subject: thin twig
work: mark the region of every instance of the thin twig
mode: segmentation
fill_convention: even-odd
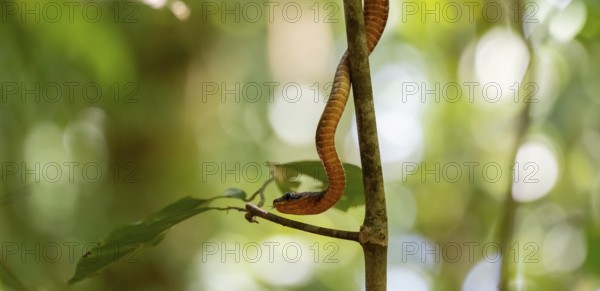
[[[223,211],[236,210],[240,212],[247,212],[247,210],[245,208],[230,206],[226,207],[206,207],[209,209],[219,210]]]
[[[304,223],[288,219],[268,212],[250,203],[246,203],[246,212],[247,210],[246,219],[250,222],[258,223],[254,218],[257,216],[275,223],[288,227],[311,233],[319,235],[358,242],[359,236],[359,232],[346,231],[327,228]]]
[[[243,201],[248,202],[253,201],[257,195],[261,195],[258,203],[257,204],[258,207],[262,207],[264,205],[265,201],[265,197],[264,192],[266,188],[270,183],[274,181],[274,177],[272,173],[272,169],[269,171],[271,171],[270,178],[263,183],[263,184],[253,195]]]

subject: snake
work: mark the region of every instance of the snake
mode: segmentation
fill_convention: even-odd
[[[316,131],[316,146],[318,155],[325,170],[328,182],[326,189],[322,191],[297,193],[293,192],[288,192],[273,201],[273,205],[280,213],[299,215],[309,215],[322,213],[335,205],[343,195],[346,185],[345,173],[343,165],[337,153],[335,145],[335,136],[336,130],[345,108],[349,97],[351,84],[349,62],[349,53],[347,49],[337,66],[331,91],[323,112],[318,123]],[[364,9],[365,28],[367,39],[367,46],[370,54],[374,49],[380,39],[387,22],[389,6],[389,0],[364,0]]]

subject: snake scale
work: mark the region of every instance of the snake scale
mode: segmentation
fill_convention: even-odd
[[[319,121],[316,132],[316,148],[325,170],[328,180],[328,186],[325,190],[318,192],[305,192],[299,193],[289,192],[273,201],[273,205],[279,212],[298,215],[308,215],[322,213],[336,204],[343,195],[346,184],[344,168],[335,148],[335,133],[349,97],[351,83],[348,54],[347,49],[337,67],[331,92],[327,103]],[[370,54],[380,39],[387,22],[389,6],[389,0],[364,0],[364,15],[368,49]]]

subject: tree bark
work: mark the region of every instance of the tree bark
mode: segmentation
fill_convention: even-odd
[[[345,0],[344,5],[351,77],[358,131],[359,144],[365,194],[365,217],[360,230],[359,241],[364,251],[366,288],[367,291],[385,291],[387,286],[387,252],[388,230],[387,213],[377,131],[368,56],[369,52],[367,43],[362,5],[361,0]]]

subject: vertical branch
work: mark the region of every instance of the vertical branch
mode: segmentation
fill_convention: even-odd
[[[506,256],[512,243],[513,233],[514,233],[515,215],[517,207],[518,206],[512,195],[512,190],[513,180],[511,177],[505,196],[504,209],[503,207],[500,228],[500,243],[502,254],[500,277],[499,287],[499,291],[508,291],[508,283],[510,276],[509,271],[511,262]],[[516,161],[516,157],[519,146],[521,145],[526,135],[527,128],[529,127],[530,120],[529,116],[530,110],[530,103],[527,103],[519,115],[518,122],[517,135],[512,156],[513,165]]]
[[[515,223],[515,215],[518,205],[512,194],[513,179],[511,178],[508,183],[505,198],[499,229],[499,238],[502,256],[499,283],[499,291],[505,291],[509,290],[508,283],[510,279],[510,261],[506,256],[512,243]],[[530,118],[531,102],[525,101],[525,106],[519,114],[517,118],[517,124],[515,144],[513,146],[513,151],[511,154],[513,165],[516,161],[518,149],[525,139],[527,130],[531,122]],[[522,82],[525,83],[530,77],[530,71],[533,61],[533,51],[530,44],[525,38],[523,31],[523,18],[524,8],[522,4],[522,0],[505,0],[505,8],[517,7],[515,21],[513,28],[523,39],[527,44],[530,55],[530,61]]]
[[[385,291],[387,279],[387,246],[388,226],[385,197],[378,141],[369,64],[368,58],[369,54],[366,37],[363,12],[361,0],[344,0],[344,5],[351,77],[357,122],[359,143],[365,195],[365,219],[361,227],[359,239],[364,251],[365,261],[366,291]]]

